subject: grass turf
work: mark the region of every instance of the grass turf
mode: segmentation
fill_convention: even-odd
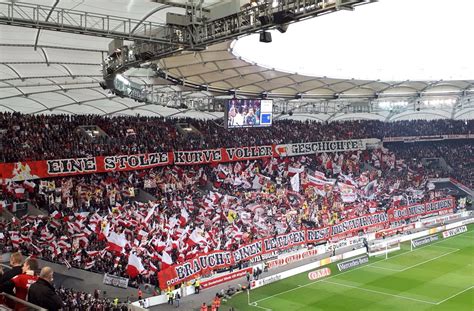
[[[244,293],[238,294],[224,304],[224,311],[232,306],[236,310],[316,310],[388,310],[421,311],[428,310],[439,311],[444,310],[455,311],[474,310],[474,226],[470,225],[468,232],[444,240],[441,235],[439,241],[411,250],[409,242],[401,244],[401,250],[390,254],[386,260],[385,256],[372,258],[369,263],[340,273],[335,264],[328,265],[333,275],[313,282],[308,279],[308,273],[304,273],[252,290],[249,297]],[[250,297],[250,306],[247,302]]]

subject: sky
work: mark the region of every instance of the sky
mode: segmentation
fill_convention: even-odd
[[[474,0],[379,0],[379,2],[359,6],[353,11],[341,11],[290,25],[287,32],[283,34],[272,30],[273,43],[260,43],[258,34],[241,38],[235,42],[233,53],[249,61],[271,68],[288,72],[335,78],[399,81],[410,80],[451,80],[474,79],[474,34],[472,20],[474,12]]]

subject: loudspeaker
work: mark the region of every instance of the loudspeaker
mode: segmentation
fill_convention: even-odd
[[[273,20],[275,24],[283,24],[288,23],[295,20],[295,16],[294,12],[290,11],[278,11],[273,14]]]
[[[259,16],[258,18],[260,22],[262,25],[266,25],[270,23],[270,17],[265,15],[261,15],[263,16]]]
[[[270,32],[268,32],[264,31],[260,33],[260,42],[269,43],[273,42],[272,41],[272,37]]]

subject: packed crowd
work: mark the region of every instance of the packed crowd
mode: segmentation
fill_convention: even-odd
[[[448,177],[450,176],[461,182],[468,187],[474,189],[474,145],[472,140],[456,140],[454,141],[424,142],[412,143],[408,144],[404,143],[398,143],[386,144],[387,147],[395,153],[397,158],[402,159],[413,166],[417,163],[421,163],[422,159],[426,161],[431,161],[432,163],[425,163],[425,171],[427,175],[433,178]],[[439,163],[438,159],[442,159],[446,163]]]
[[[127,301],[120,302],[117,298],[111,299],[104,297],[100,298],[100,294],[97,290],[93,294],[66,288],[61,287],[56,291],[61,298],[64,304],[63,311],[80,311],[84,310],[97,311],[123,311],[121,310],[128,311]]]
[[[305,228],[321,227],[361,215],[386,210],[393,206],[443,197],[445,194],[434,190],[434,185],[428,182],[424,168],[398,159],[387,149],[305,156],[192,167],[165,167],[145,171],[114,173],[71,178],[58,178],[29,185],[28,199],[50,212],[48,216],[28,216],[8,222],[0,222],[2,251],[20,250],[25,253],[88,270],[129,277],[131,287],[144,283],[157,284],[156,272],[168,265],[190,259],[200,253],[218,249],[234,250],[240,245],[261,238]],[[144,188],[156,198],[146,203],[134,200],[136,188]],[[12,195],[12,188],[20,186],[9,182],[1,188],[6,195]],[[132,254],[139,273],[130,273],[131,256],[124,254]],[[300,179],[297,185],[292,181],[296,173]]]
[[[103,117],[95,115],[26,115],[18,113],[0,113],[0,144],[2,148],[0,155],[0,162],[15,162],[21,160],[35,160],[107,155],[129,154],[178,150],[189,150],[226,147],[314,141],[355,138],[380,138],[384,137],[474,133],[474,121],[437,120],[431,121],[424,120],[391,122],[371,121],[352,121],[324,123],[309,121],[280,120],[274,123],[272,127],[262,128],[225,130],[222,126],[217,126],[215,121],[190,119],[175,119],[152,117]],[[181,135],[175,126],[176,122],[186,122],[200,131],[201,135],[190,139],[189,135]],[[78,130],[78,126],[95,125],[105,132],[107,136],[91,137]]]

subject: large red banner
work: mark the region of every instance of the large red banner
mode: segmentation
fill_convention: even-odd
[[[455,206],[454,198],[447,198],[443,199],[426,203],[415,204],[407,206],[397,208],[393,208],[388,211],[389,219],[390,222],[395,222],[397,221],[415,217],[433,214],[440,214],[452,212],[452,211]]]
[[[241,161],[272,157],[274,146],[269,145],[267,146],[261,146],[230,148],[223,148],[208,150],[182,151],[129,155],[105,156],[37,161],[29,161],[13,163],[0,163],[0,178],[18,181],[64,176],[71,176],[85,174],[104,173],[114,171],[126,171],[146,169],[162,166],[173,165],[189,165]]]
[[[190,165],[252,160],[275,157],[292,156],[311,153],[344,151],[349,150],[360,150],[365,149],[365,143],[361,139],[351,141],[331,141],[302,143],[298,148],[305,150],[300,152],[294,151],[290,152],[284,151],[291,149],[293,145],[275,145],[253,146],[230,148],[220,148],[205,150],[183,151],[176,151],[130,155],[104,156],[34,161],[24,161],[13,163],[0,163],[0,178],[16,181],[85,174],[104,173],[112,171],[125,171],[147,169],[160,166],[175,165]],[[316,148],[313,146],[321,146]]]

